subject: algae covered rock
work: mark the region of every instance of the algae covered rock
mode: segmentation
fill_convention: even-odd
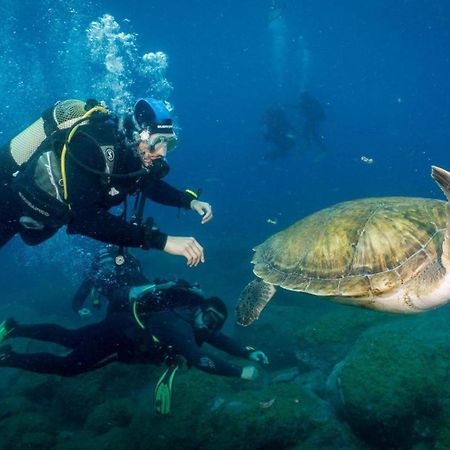
[[[380,323],[398,320],[397,316],[393,317],[387,317],[376,312],[361,310],[357,310],[350,308],[334,308],[332,311],[315,318],[306,326],[295,331],[295,335],[297,342],[297,348],[296,355],[300,365],[314,367],[318,365],[315,361],[320,361],[323,370],[331,370],[332,366],[344,358],[346,354],[350,351],[356,339],[366,330],[370,327]]]
[[[79,424],[83,424],[86,418],[96,406],[104,401],[108,397],[105,391],[102,387],[102,380],[103,374],[99,371],[72,378],[65,379],[61,382],[54,401],[53,406],[63,420]]]
[[[440,416],[444,400],[450,397],[448,382],[448,374],[450,370],[450,330],[446,321],[414,318],[373,328],[359,338],[354,347],[342,363],[337,365],[329,381],[342,412],[355,432],[370,442],[394,446],[430,438],[430,428],[425,425]]]
[[[198,430],[200,442],[209,442],[210,447],[216,449],[273,448],[287,448],[301,442],[312,433],[334,419],[328,404],[310,392],[293,383],[272,385],[259,391],[247,391],[236,394],[232,399],[228,399],[221,407],[207,416],[202,425]]]
[[[38,431],[38,432],[25,433],[21,438],[21,448],[25,448],[31,450],[47,450],[52,447],[56,440],[55,436],[52,434]]]
[[[56,445],[52,447],[52,450],[119,450],[136,449],[133,437],[126,428],[112,428],[107,432],[97,436],[84,432],[76,433],[69,439],[65,438],[61,438]]]
[[[131,401],[124,399],[119,399],[115,400],[110,400],[97,406],[89,415],[85,424],[85,429],[94,433],[95,434],[102,434],[115,427],[126,427],[130,422],[132,417],[133,405]]]
[[[139,414],[135,414],[129,427],[131,434],[136,437],[136,450],[179,448],[187,449],[192,448],[197,448],[197,428],[203,417],[210,414],[210,410],[220,396],[227,398],[232,395],[232,388],[236,383],[240,384],[241,380],[228,379],[220,376],[212,376],[195,369],[189,370],[183,369],[178,372],[173,385],[172,410],[170,416],[158,416],[154,410],[153,397],[149,397],[146,402],[142,399]]]
[[[26,398],[20,395],[13,395],[0,399],[1,407],[0,420],[14,415],[19,413],[28,412],[32,412],[36,410],[36,406]]]
[[[62,379],[59,384],[52,407],[57,414],[65,420],[78,424],[84,424],[86,419],[98,405],[108,401],[116,399],[118,397],[126,397],[130,399],[139,395],[141,390],[147,388],[150,382],[149,377],[149,367],[137,365],[123,365],[115,364],[97,371],[77,376],[77,377]]]
[[[155,415],[149,404],[147,411],[135,416],[129,428],[137,450],[177,448],[190,449],[213,448],[218,450],[272,448],[288,448],[298,444],[315,435],[314,443],[321,442],[319,432],[324,427],[329,427],[328,440],[333,433],[335,439],[341,435],[345,436],[345,425],[338,424],[328,403],[322,400],[310,391],[295,383],[274,384],[266,387],[237,380],[209,375],[193,370],[181,374],[176,381],[172,415],[164,417]],[[355,448],[349,442],[346,448]]]
[[[27,442],[29,446],[23,448],[42,448],[43,443],[52,441],[52,437],[55,433],[54,426],[50,418],[45,415],[34,412],[19,412],[5,419],[0,422],[0,432],[1,442],[5,448],[16,448],[23,443],[23,439]]]

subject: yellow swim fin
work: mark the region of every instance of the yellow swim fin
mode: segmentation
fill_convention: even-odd
[[[170,414],[171,410],[172,386],[175,375],[179,367],[178,365],[173,365],[168,367],[161,377],[156,385],[155,390],[155,408],[156,412],[162,415],[166,415]]]

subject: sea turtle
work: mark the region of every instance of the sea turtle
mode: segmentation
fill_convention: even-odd
[[[243,289],[236,310],[236,317],[239,324],[246,326],[256,320],[279,286],[285,289],[326,297],[336,302],[364,307],[382,311],[402,313],[415,313],[439,307],[450,301],[450,205],[446,202],[434,199],[403,197],[384,197],[380,198],[367,198],[340,203],[310,215],[271,237],[256,247],[253,261],[256,278]],[[450,201],[450,173],[433,165],[432,176]]]

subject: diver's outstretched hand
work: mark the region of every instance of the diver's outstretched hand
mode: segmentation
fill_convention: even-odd
[[[187,265],[190,267],[197,266],[201,262],[205,262],[204,254],[204,250],[202,246],[197,242],[195,238],[191,237],[168,236],[166,244],[163,250],[168,253],[172,255],[180,256],[184,256],[187,261]]]
[[[202,218],[201,223],[204,224],[208,222],[213,218],[212,209],[211,205],[209,203],[193,199],[190,204],[191,209],[203,217]]]

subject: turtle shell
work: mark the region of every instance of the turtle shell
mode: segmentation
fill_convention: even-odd
[[[362,199],[340,203],[306,217],[284,230],[272,236],[256,248],[253,260],[255,274],[266,282],[291,290],[324,296],[373,297],[393,289],[406,282],[430,265],[440,263],[444,233],[446,229],[446,202],[432,199],[404,197],[387,197]]]

